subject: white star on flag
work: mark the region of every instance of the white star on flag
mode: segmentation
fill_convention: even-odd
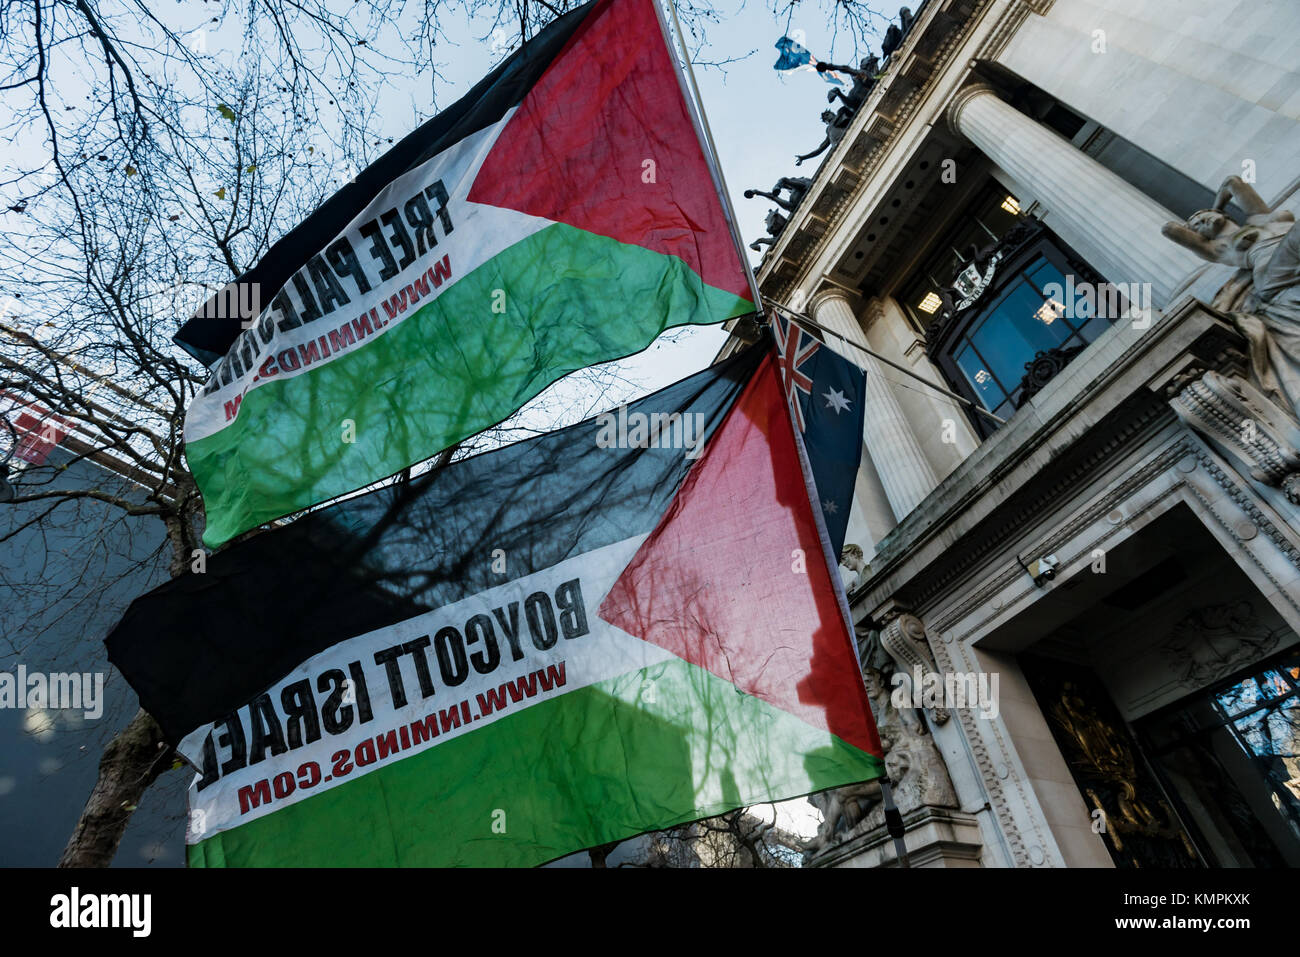
[[[823,396],[826,400],[827,407],[831,408],[837,415],[842,411],[850,409],[850,400],[841,392],[832,388]]]
[[[823,503],[824,511],[829,514],[835,514],[838,510],[837,504],[833,501],[827,501]]]

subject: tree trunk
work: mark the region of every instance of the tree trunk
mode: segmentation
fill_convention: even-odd
[[[591,860],[591,864],[592,868],[607,868],[606,859],[608,855],[618,846],[619,842],[615,841],[601,846],[590,848],[588,852]]]
[[[107,867],[112,861],[131,816],[145,791],[172,762],[172,753],[163,740],[161,728],[142,707],[127,726],[108,743],[101,757],[97,782],[59,862],[58,867]]]
[[[165,743],[160,725],[141,707],[132,719],[106,746],[99,762],[97,781],[59,862],[58,867],[108,867],[115,855],[132,812],[137,808],[144,793],[173,762],[174,752]],[[188,573],[194,552],[199,543],[196,527],[197,493],[188,475],[176,475],[178,503],[175,511],[162,515],[171,552],[169,569],[172,579]]]

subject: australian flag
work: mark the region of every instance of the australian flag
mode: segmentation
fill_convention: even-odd
[[[774,65],[774,69],[780,72],[804,69],[815,70],[818,62],[807,49],[789,36],[783,36],[774,44],[780,54],[778,60]],[[818,73],[826,82],[838,86],[844,85],[838,73],[831,71]]]
[[[783,386],[797,426],[801,431],[834,554],[837,558],[843,548],[862,449],[865,372],[833,351],[824,343],[794,323],[778,315],[773,325]]]

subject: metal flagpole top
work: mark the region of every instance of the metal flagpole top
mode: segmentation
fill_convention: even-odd
[[[738,255],[750,286],[756,314],[764,315],[762,298],[737,225],[735,212],[726,183],[694,73],[687,44],[682,31],[676,9],[675,0],[655,0],[655,6],[665,30],[665,40],[668,41],[661,2],[666,2],[671,16],[673,28],[685,67],[684,74],[688,89],[684,90],[686,99],[691,108],[691,116],[704,149],[707,163],[722,201],[724,215],[727,220]]]

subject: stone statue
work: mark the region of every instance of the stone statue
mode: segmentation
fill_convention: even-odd
[[[770,237],[764,237],[756,240],[748,247],[759,252],[762,245],[773,245],[776,239],[787,224],[788,219],[775,210],[769,210],[765,222],[766,227]]]
[[[881,801],[882,791],[879,779],[809,795],[808,801],[822,812],[823,819],[818,828],[817,834],[807,845],[814,849],[822,849],[835,843],[837,834],[845,829],[852,831]]]
[[[823,61],[819,61],[816,68],[819,72],[837,72],[844,73],[856,80],[867,81],[877,79],[880,67],[879,58],[873,54],[869,54],[860,63],[858,67],[854,68],[847,65],[834,64]]]
[[[906,36],[915,20],[915,16],[908,7],[902,7],[899,12],[899,17],[902,35]]]
[[[831,71],[844,73],[850,76],[854,82],[847,96],[837,88],[833,88],[828,92],[827,101],[833,104],[836,98],[840,99],[848,109],[854,112],[858,110],[874,86],[879,74],[879,59],[874,55],[869,55],[861,61],[857,69],[842,65],[819,62],[816,67],[819,72]]]
[[[902,41],[903,37],[903,32],[896,24],[891,24],[887,30],[882,42],[882,54],[887,58],[898,48]]]
[[[1235,266],[1241,271],[1234,280],[1238,291],[1247,290],[1228,310],[1236,327],[1249,342],[1251,384],[1295,417],[1300,417],[1300,230],[1291,211],[1270,209],[1258,193],[1238,176],[1226,178],[1211,209],[1195,212],[1185,223],[1166,223],[1161,234],[1211,262]],[[1223,212],[1230,199],[1246,212],[1245,223],[1236,223]]]
[[[743,194],[746,199],[751,199],[757,196],[762,196],[773,201],[786,210],[791,212],[796,208],[811,185],[811,179],[800,177],[781,177],[770,192],[754,189],[748,189]],[[779,195],[783,190],[788,191],[790,195],[790,199],[784,199]]]
[[[879,633],[871,633],[864,641],[862,651],[863,676],[885,755],[885,764],[897,806],[903,815],[923,805],[957,808],[957,799],[944,762],[922,716],[914,708],[895,708],[891,700],[892,675],[897,663],[881,645]],[[884,805],[878,781],[852,785],[810,796],[809,801],[822,812],[823,819],[816,836],[805,845],[806,854],[811,857],[832,846],[884,825]]]
[[[851,591],[859,582],[866,566],[864,553],[861,547],[852,543],[846,543],[842,550],[839,565],[841,575],[846,592]]]
[[[800,166],[804,160],[818,156],[827,149],[838,145],[842,139],[853,114],[847,107],[842,107],[837,111],[826,110],[822,112],[821,117],[827,128],[826,136],[822,143],[813,151],[807,154],[797,156],[795,165]]]

